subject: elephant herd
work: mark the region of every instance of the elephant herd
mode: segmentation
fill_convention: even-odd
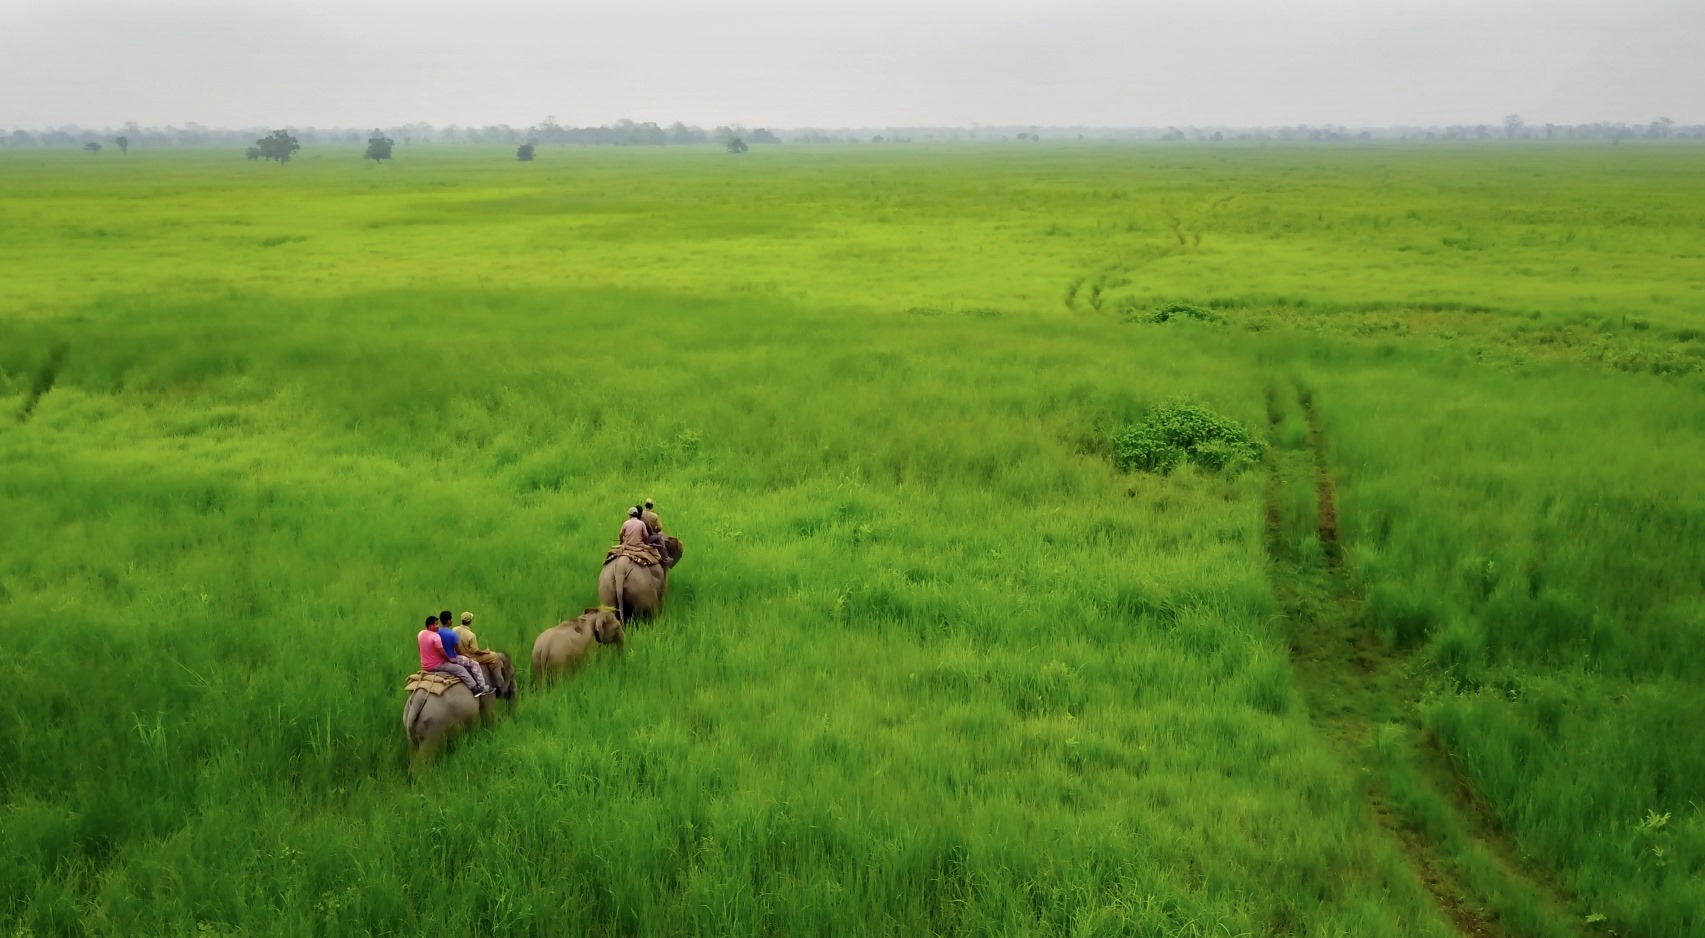
[[[675,537],[664,537],[653,558],[638,557],[615,548],[609,554],[598,578],[599,606],[543,631],[536,639],[531,656],[531,679],[536,688],[555,678],[570,676],[586,662],[595,644],[623,646],[628,623],[660,613],[667,590],[668,573],[682,557],[682,544]],[[480,652],[478,659],[485,670],[493,692],[477,697],[459,682],[435,695],[424,688],[411,691],[402,718],[411,754],[418,759],[429,754],[457,733],[475,728],[486,719],[495,717],[500,699],[513,708],[519,681],[509,655],[488,649]]]

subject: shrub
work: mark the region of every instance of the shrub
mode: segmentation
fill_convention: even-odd
[[[1126,297],[1119,302],[1118,307],[1121,314],[1121,323],[1163,323],[1178,319],[1187,319],[1207,323],[1219,323],[1223,321],[1223,317],[1212,310],[1186,303],[1172,303],[1145,310],[1134,297]]]
[[[1121,469],[1168,473],[1181,462],[1187,460],[1207,470],[1237,472],[1260,461],[1263,451],[1263,445],[1242,425],[1213,411],[1202,403],[1186,400],[1173,400],[1152,408],[1140,422],[1116,433],[1112,441],[1115,462]]]
[[[1152,323],[1164,323],[1176,318],[1187,318],[1203,322],[1217,322],[1221,320],[1220,316],[1206,309],[1189,304],[1173,303],[1156,308],[1145,320]]]

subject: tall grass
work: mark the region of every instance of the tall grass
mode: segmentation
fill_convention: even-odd
[[[1705,636],[1700,576],[1705,560],[1705,493],[1698,484],[1697,453],[1705,450],[1698,384],[1543,366],[1514,372],[1415,359],[1401,369],[1347,358],[1315,373],[1323,387],[1336,460],[1347,476],[1344,495],[1353,557],[1366,586],[1371,623],[1394,645],[1418,647],[1440,674],[1438,690],[1422,707],[1427,722],[1525,850],[1561,873],[1563,883],[1635,934],[1684,934],[1705,918],[1705,897],[1692,873],[1705,858],[1705,754],[1683,742],[1705,727],[1705,674],[1697,653]],[[1656,830],[1646,823],[1653,813],[1671,819]]]
[[[1314,735],[1287,661],[1268,580],[1261,473],[1120,474],[1106,440],[1159,401],[1190,394],[1250,429],[1264,428],[1266,389],[1300,375],[1314,388],[1339,472],[1349,559],[1393,644],[1421,648],[1440,676],[1427,719],[1506,825],[1588,905],[1654,935],[1697,920],[1694,758],[1648,733],[1685,730],[1697,704],[1697,593],[1696,378],[1629,376],[1584,357],[1489,366],[1433,326],[1410,338],[1310,328],[1262,297],[1320,294],[1320,303],[1482,302],[1504,321],[1552,296],[1545,323],[1618,302],[1666,326],[1698,322],[1689,280],[1650,257],[1645,284],[1603,269],[1547,295],[1562,260],[1536,248],[1516,285],[1496,258],[1506,235],[1553,222],[1510,216],[1537,187],[1564,187],[1560,212],[1597,231],[1599,209],[1694,177],[1684,151],[1449,154],[1043,148],[1021,155],[982,151],[542,152],[538,164],[426,149],[381,168],[332,151],[277,168],[206,156],[133,153],[129,163],[0,155],[0,249],[19,260],[0,297],[0,600],[18,670],[0,718],[0,916],[24,933],[472,933],[989,932],[1372,935],[1449,933],[1412,869],[1359,805],[1364,778]],[[649,495],[688,548],[663,619],[411,778],[397,722],[416,624],[427,611],[472,608],[483,643],[523,653],[536,632],[585,606],[624,506]],[[1421,205],[1411,235],[1489,197],[1486,259],[1379,260],[1388,207]],[[1652,206],[1601,250],[1642,257],[1655,240],[1697,251],[1698,205]],[[1121,324],[1112,303],[1153,299],[1230,302],[1225,323]],[[1155,254],[1184,208],[1200,246]],[[1301,426],[1280,424],[1270,442],[1293,454],[1307,445]],[[1102,274],[1100,312],[1065,287]],[[1555,626],[1554,608],[1597,611]]]

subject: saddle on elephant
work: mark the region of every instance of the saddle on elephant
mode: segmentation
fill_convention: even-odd
[[[434,672],[416,672],[408,677],[406,682],[405,693],[412,695],[416,690],[424,690],[435,696],[443,694],[452,687],[460,686],[461,682],[452,675]]]
[[[623,543],[614,546],[608,551],[603,564],[607,565],[619,557],[625,557],[639,566],[648,566],[659,565],[663,563],[662,553],[655,547],[648,545],[639,545]]]

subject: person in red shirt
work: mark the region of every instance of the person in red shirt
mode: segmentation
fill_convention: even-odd
[[[422,670],[448,674],[458,679],[477,697],[485,693],[467,669],[460,665],[448,660],[437,629],[438,616],[427,616],[425,626],[417,636]]]

